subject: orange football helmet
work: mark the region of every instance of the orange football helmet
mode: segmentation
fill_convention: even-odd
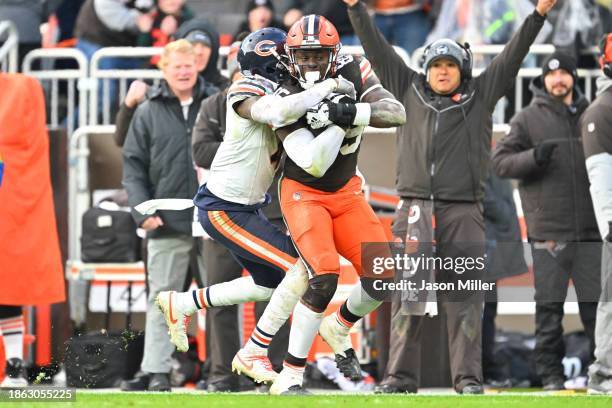
[[[336,28],[329,20],[324,17],[319,15],[311,14],[303,17],[292,25],[288,33],[285,47],[289,62],[290,73],[303,84],[316,82],[327,78],[335,74],[336,64],[336,59],[341,46],[339,35]],[[296,50],[327,50],[329,53],[329,58],[325,67],[321,67],[322,77],[318,78],[307,78],[303,70],[303,66],[299,65],[296,58]]]

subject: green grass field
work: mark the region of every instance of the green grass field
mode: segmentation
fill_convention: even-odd
[[[0,408],[17,407],[63,407],[72,408],[81,407],[86,408],[104,407],[112,408],[135,407],[156,407],[191,408],[233,407],[240,408],[252,407],[263,408],[282,408],[295,407],[304,408],[327,407],[348,407],[389,408],[397,407],[440,408],[462,408],[466,407],[501,408],[512,406],[545,408],[570,407],[607,408],[612,407],[612,397],[602,396],[570,395],[535,395],[537,394],[468,396],[448,395],[385,396],[371,395],[319,395],[303,397],[275,397],[267,395],[233,394],[185,394],[105,393],[91,393],[78,390],[76,402],[51,403],[47,402],[0,403]]]

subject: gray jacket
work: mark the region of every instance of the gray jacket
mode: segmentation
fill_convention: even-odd
[[[455,95],[443,96],[435,94],[429,87],[425,75],[416,72],[406,65],[376,28],[362,3],[348,9],[350,19],[363,45],[366,55],[385,88],[391,92],[406,107],[407,121],[398,131],[397,191],[401,197],[473,202],[482,200],[488,171],[492,131],[492,113],[496,104],[514,80],[522,62],[546,19],[535,12],[528,17],[501,54],[495,57],[487,69],[478,77],[465,80]]]
[[[191,152],[191,135],[193,126],[202,101],[207,95],[202,81],[198,80],[193,95],[193,103],[189,106],[188,120],[184,119],[182,108],[178,99],[170,90],[165,81],[152,90],[149,99],[139,105],[133,117],[123,149],[124,166],[123,173],[123,185],[128,194],[129,205],[132,207],[146,200],[157,198],[194,198],[198,185]],[[165,224],[147,235],[151,237],[178,234],[191,234],[191,228],[193,209],[182,211],[159,211],[159,215]],[[139,226],[147,218],[133,210],[132,215]]]
[[[583,149],[580,140],[579,118],[588,106],[588,102],[576,87],[574,89],[574,100],[571,108],[550,96],[543,87],[541,76],[532,81],[530,88],[534,95],[531,104],[516,115],[510,122],[510,132],[499,141],[493,153],[492,160],[496,173],[501,177],[519,179],[519,191],[526,221],[529,238],[533,240],[578,241],[599,240],[590,194]],[[548,165],[540,166],[535,162],[534,147],[545,141],[555,141],[557,146]]]

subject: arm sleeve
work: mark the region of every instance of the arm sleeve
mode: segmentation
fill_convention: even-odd
[[[128,202],[132,210],[132,214],[138,226],[148,217],[139,213],[133,209],[136,205],[153,198],[148,176],[150,163],[150,154],[149,131],[144,115],[146,112],[141,109],[137,109],[128,131],[127,137],[123,149],[123,178],[122,183],[128,194]]]
[[[349,8],[348,14],[353,27],[361,42],[368,59],[384,87],[388,90],[400,100],[402,100],[405,93],[416,75],[416,72],[406,65],[406,64],[375,26],[371,18],[368,14],[365,5],[360,2],[354,6]]]
[[[328,79],[319,83],[304,91],[286,96],[276,95],[265,95],[255,102],[251,108],[251,115],[254,120],[261,123],[266,123],[276,129],[286,126],[295,122],[305,114],[307,110],[320,102],[336,89],[337,85],[335,79]]]
[[[138,32],[137,19],[139,12],[135,9],[130,9],[123,5],[120,1],[114,0],[94,0],[94,9],[99,19],[109,28],[116,31],[127,31]]]
[[[283,146],[288,156],[300,167],[310,174],[316,177],[322,177],[335,160],[345,136],[345,131],[341,128],[335,125],[331,125],[316,137],[305,126],[294,131],[285,137],[283,141]]]
[[[496,173],[500,177],[522,179],[539,170],[534,155],[534,149],[525,129],[520,119],[520,114],[511,123],[510,132],[498,142],[492,154],[492,163]]]
[[[113,135],[114,140],[117,146],[121,147],[124,145],[134,113],[136,110],[136,108],[130,108],[125,105],[125,103],[122,103],[116,117],[116,126],[115,131]]]
[[[526,18],[520,28],[506,45],[501,53],[495,57],[478,79],[481,83],[481,89],[483,93],[483,97],[488,108],[492,112],[497,102],[503,95],[516,77],[522,63],[530,48],[537,36],[545,21],[545,17],[541,16],[536,10]]]
[[[192,135],[192,150],[194,163],[199,167],[209,169],[216,153],[223,139],[220,128],[220,123],[222,119],[220,115],[225,114],[225,110],[216,109],[217,105],[217,99],[213,97],[205,100],[202,104],[197,118],[194,127]]]

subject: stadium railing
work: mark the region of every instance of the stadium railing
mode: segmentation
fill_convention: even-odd
[[[82,52],[74,48],[47,48],[33,50],[25,56],[22,66],[22,72],[38,79],[45,90],[49,115],[47,121],[49,126],[54,127],[65,125],[69,135],[73,133],[74,129],[86,125],[87,115],[87,95],[90,84],[88,77],[88,60]],[[54,62],[59,59],[76,63],[76,69],[55,69]],[[61,96],[64,82],[66,86],[66,102],[65,107]],[[62,115],[65,108],[66,114]]]
[[[162,48],[140,47],[106,47],[93,54],[90,65],[90,77],[92,81],[92,88],[90,93],[89,114],[89,125],[97,125],[100,119],[102,125],[112,124],[111,113],[115,107],[111,106],[110,81],[119,80],[119,97],[117,105],[123,100],[127,91],[128,81],[136,79],[152,79],[156,81],[162,78],[162,73],[156,68],[134,69],[100,69],[100,63],[105,58],[146,58],[158,55],[162,52]],[[363,55],[363,48],[359,46],[347,46],[342,48],[341,52],[356,55]],[[219,47],[219,66],[226,67],[226,59],[229,52],[229,47]],[[406,63],[410,65],[410,57],[402,48],[395,47],[396,51]],[[102,87],[102,92],[95,92],[98,86]],[[222,74],[227,75],[226,69],[221,69]],[[100,105],[102,109],[101,115],[98,113]],[[98,101],[101,96],[102,102]]]
[[[0,47],[0,71],[4,72],[13,73],[17,72],[18,66],[18,46],[19,42],[17,29],[11,21],[5,20],[0,22],[0,39],[6,38]]]

